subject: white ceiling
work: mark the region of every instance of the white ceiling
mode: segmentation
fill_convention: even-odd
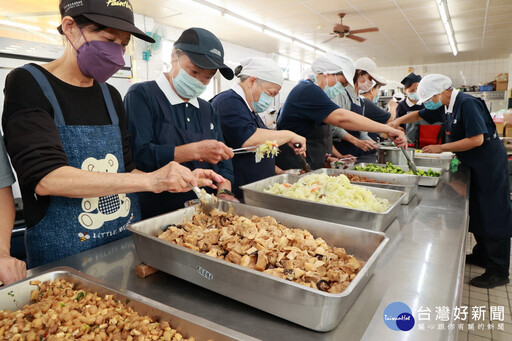
[[[210,0],[212,3],[257,22],[325,49],[345,54],[355,59],[363,56],[374,57],[379,66],[385,66],[487,59],[507,58],[512,52],[512,0],[447,0],[460,53],[455,57],[452,53],[436,4],[436,0]],[[155,18],[157,22],[181,28],[199,26],[211,30],[222,40],[267,52],[276,52],[292,57],[309,61],[314,59],[313,53],[231,21],[189,0],[132,0],[135,11]],[[326,44],[321,43],[329,38],[333,25],[339,22],[338,12],[348,13],[342,22],[354,29],[377,26],[381,31],[362,34],[367,40],[361,43],[348,39],[335,39]]]
[[[207,0],[217,5],[254,21],[322,48],[345,54],[355,59],[364,56],[374,58],[379,66],[403,65],[489,59],[508,58],[512,51],[512,0],[447,0],[459,51],[458,56],[453,56],[434,0]],[[193,26],[203,27],[212,31],[222,40],[270,53],[274,52],[294,58],[310,62],[315,58],[314,53],[229,20],[225,17],[201,6],[191,0],[132,0],[135,12],[152,17],[159,23],[184,29]],[[58,0],[0,0],[0,19],[12,19],[29,24],[41,25],[47,21],[50,32],[54,32],[58,16]],[[338,12],[348,13],[342,22],[354,29],[377,26],[381,31],[362,34],[367,40],[361,43],[348,39],[335,39],[325,44],[321,43],[329,38],[333,25],[339,22]],[[0,36],[23,38],[25,31],[0,25]]]

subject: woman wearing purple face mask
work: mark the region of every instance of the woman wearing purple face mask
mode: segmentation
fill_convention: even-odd
[[[140,218],[138,202],[134,192],[183,192],[188,190],[188,184],[214,186],[212,180],[222,182],[223,178],[211,171],[199,169],[192,172],[174,161],[148,174],[135,169],[129,146],[125,111],[120,94],[111,86],[104,83],[124,65],[123,54],[132,34],[151,43],[153,39],[134,26],[130,1],[110,2],[103,0],[62,0],[59,6],[63,22],[58,29],[67,42],[63,56],[45,65],[29,64],[14,70],[6,78],[3,122],[6,146],[19,179],[25,209],[27,262],[29,269],[127,236],[126,225]]]

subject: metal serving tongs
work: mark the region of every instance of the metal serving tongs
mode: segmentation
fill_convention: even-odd
[[[241,154],[246,153],[256,152],[256,150],[259,146],[258,144],[257,146],[253,146],[240,148],[234,149],[232,150],[235,155],[237,154]]]
[[[417,168],[415,164],[411,159],[409,154],[405,151],[404,147],[399,147],[402,152],[405,156],[407,161],[408,167],[412,170],[414,174],[417,174]]]
[[[196,186],[192,186],[191,184],[187,185],[193,190],[197,197],[200,201],[201,207],[203,211],[204,212],[208,214],[218,206],[218,198],[205,192],[205,191]]]
[[[305,155],[300,154],[299,155],[301,159],[302,164],[302,168],[305,172],[309,172],[311,171],[311,167],[304,156]],[[296,143],[293,145],[297,148],[300,148],[302,144]]]

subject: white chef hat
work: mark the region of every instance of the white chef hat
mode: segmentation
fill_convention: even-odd
[[[342,71],[341,67],[325,57],[319,57],[313,62],[311,67],[312,71],[316,74],[332,74],[337,73]]]
[[[385,78],[378,73],[378,69],[376,63],[371,59],[367,57],[364,57],[357,59],[355,63],[356,69],[365,71],[377,82],[383,84],[381,85],[386,85],[387,81]]]
[[[342,72],[348,82],[353,86],[353,79],[355,71],[355,66],[352,60],[347,57],[328,52],[324,57],[317,58],[312,65],[312,70],[317,74],[321,73],[326,74],[334,74]]]
[[[243,67],[238,75],[243,75],[255,77],[262,80],[277,84],[281,86],[284,82],[282,71],[278,64],[269,58],[261,57],[252,57],[244,59],[239,63]]]
[[[353,86],[353,80],[356,68],[356,67],[352,59],[348,58],[348,57],[332,53],[333,52],[327,52],[326,57],[327,58],[341,67],[341,70],[347,81]]]
[[[439,94],[445,90],[449,89],[452,85],[452,81],[449,77],[439,74],[431,74],[422,78],[418,86],[417,92],[419,99],[418,104],[425,102],[433,96]]]

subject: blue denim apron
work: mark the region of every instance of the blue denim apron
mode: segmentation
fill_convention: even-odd
[[[127,225],[140,219],[140,215],[137,197],[133,194],[121,194],[95,198],[70,198],[51,195],[48,209],[42,220],[25,232],[25,243],[27,251],[27,263],[30,268],[54,261],[113,241],[131,235],[126,229]],[[119,121],[107,85],[102,82],[100,85],[112,124],[101,126],[92,126],[66,125],[60,106],[53,90],[50,84],[42,72],[32,65],[26,65],[21,68],[30,72],[40,86],[53,108],[54,118],[69,165],[75,168],[99,172],[124,173],[124,163],[122,141],[119,125]]]
[[[456,152],[457,158],[470,169],[470,188],[469,211],[470,218],[469,231],[488,238],[507,238],[512,237],[512,211],[510,205],[510,186],[508,176],[508,164],[506,150],[499,138],[486,105],[482,100],[478,98],[481,107],[484,112],[484,121],[491,122],[494,129],[484,136],[483,145],[464,152]],[[446,130],[449,134],[450,141],[457,141],[465,138],[465,131],[461,109],[462,102],[466,94],[459,93],[454,106],[453,113],[446,114],[444,118]]]

